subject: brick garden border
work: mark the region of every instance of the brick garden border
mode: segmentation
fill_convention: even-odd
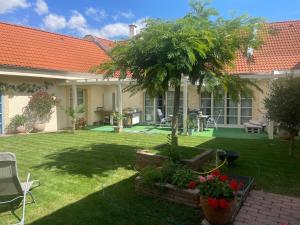
[[[168,161],[168,157],[156,154],[149,152],[146,150],[139,150],[141,151],[137,151],[136,156],[135,168],[139,170],[140,170],[147,166],[153,166],[158,167],[162,166],[164,162]],[[202,149],[205,151],[201,153],[190,159],[183,159],[182,161],[190,168],[195,170],[200,169],[204,162],[205,162],[209,160],[216,156],[215,155],[216,150],[210,149]]]

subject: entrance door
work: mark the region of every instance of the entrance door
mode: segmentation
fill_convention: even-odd
[[[0,95],[0,134],[4,133],[3,132],[3,98],[1,94]]]

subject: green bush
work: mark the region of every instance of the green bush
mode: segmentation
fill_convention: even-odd
[[[16,115],[11,119],[10,126],[14,128],[17,128],[19,126],[24,126],[27,121],[27,117],[23,115],[17,114],[19,115]]]
[[[195,175],[194,171],[190,169],[185,167],[186,166],[181,166],[175,170],[175,172],[172,177],[172,183],[180,188],[187,188],[190,181],[195,180],[196,175]]]
[[[161,182],[162,180],[162,174],[160,169],[156,167],[151,166],[147,166],[140,172],[140,176],[142,177],[145,184],[149,186],[151,186],[157,182]]]

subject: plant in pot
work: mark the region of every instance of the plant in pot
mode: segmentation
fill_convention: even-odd
[[[126,118],[121,114],[116,112],[113,114],[113,118],[117,121],[117,126],[114,127],[114,131],[117,133],[119,133],[123,131],[123,120]]]
[[[228,176],[222,174],[217,170],[206,176],[199,176],[199,184],[198,186],[200,194],[200,203],[206,220],[212,224],[220,225],[229,223],[232,219],[232,217],[236,208],[236,199],[235,194],[239,189],[241,184],[240,184],[235,180],[229,180]]]
[[[75,107],[70,107],[67,109],[65,111],[69,118],[70,118],[72,126],[71,129],[72,133],[75,133],[75,130],[78,129],[83,129],[86,125],[86,120],[83,118],[78,118],[78,115],[84,113],[85,111],[85,107],[83,105],[79,105],[74,108]]]
[[[16,115],[11,119],[10,127],[12,127],[16,132],[17,133],[26,133],[26,130],[25,125],[27,121],[27,117],[24,115],[18,115],[20,114]]]
[[[188,126],[188,132],[189,136],[192,136],[194,133],[196,125],[196,123],[195,119],[188,119],[187,128]]]
[[[28,113],[31,118],[30,118],[33,122],[33,130],[36,132],[43,131],[45,128],[45,122],[50,120],[50,117],[53,112],[53,107],[56,105],[57,101],[54,95],[48,94],[47,92],[43,91],[37,91],[31,96],[28,104],[26,108],[27,113]]]

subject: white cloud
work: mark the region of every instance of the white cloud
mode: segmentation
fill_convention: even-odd
[[[114,24],[110,24],[106,25],[99,30],[99,35],[109,38],[112,38],[120,36],[126,37],[129,35],[129,31],[128,24],[124,23],[112,23]],[[138,20],[133,23],[137,26],[137,33],[139,33],[146,25],[145,20],[148,18],[142,18]]]
[[[26,8],[30,6],[30,4],[26,1],[28,0],[0,0],[0,14],[3,14],[11,12],[18,8]]]
[[[82,14],[77,11],[73,10],[75,11],[72,11],[72,15],[69,20],[68,23],[68,28],[73,29],[85,28],[87,27],[86,20]]]
[[[130,19],[134,17],[135,15],[130,11],[126,12],[121,12],[121,16],[125,18]]]
[[[117,20],[121,18],[131,19],[135,17],[135,15],[130,11],[123,11],[125,12],[120,12],[115,15],[112,16],[113,20]]]
[[[67,24],[65,17],[59,15],[53,14],[48,14],[43,20],[43,29],[47,30],[54,31],[60,30],[66,28]]]
[[[40,15],[47,14],[49,11],[47,3],[43,0],[37,0],[35,5],[35,7],[36,5],[35,10],[39,16]]]
[[[106,17],[107,15],[106,11],[103,9],[99,9],[92,7],[88,7],[85,11],[85,13],[86,15],[91,17],[95,20],[99,22],[100,21]]]

